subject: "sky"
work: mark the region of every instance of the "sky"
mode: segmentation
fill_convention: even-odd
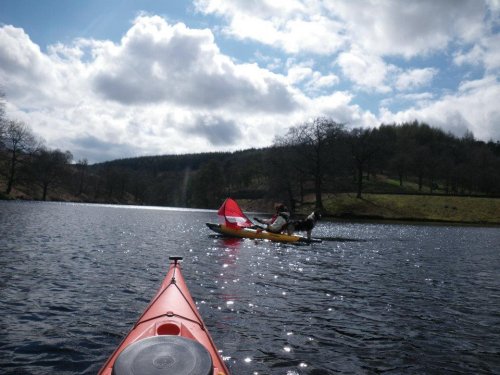
[[[70,150],[75,160],[86,159],[91,163],[136,156],[237,150],[269,146],[277,136],[284,136],[289,128],[323,115],[349,128],[377,126],[418,120],[461,137],[467,132],[484,141],[500,140],[500,0],[289,0],[285,1],[265,0],[106,0],[0,0],[0,90],[4,93],[8,118],[25,122],[52,149]]]

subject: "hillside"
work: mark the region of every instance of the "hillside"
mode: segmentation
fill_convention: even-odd
[[[328,194],[325,199],[324,217],[329,219],[385,221],[420,222],[453,223],[458,224],[500,225],[500,198],[468,197],[432,195],[376,194],[366,194],[360,199],[353,193],[341,193],[339,194]],[[261,200],[241,200],[240,203],[245,211],[269,212],[273,202]],[[296,216],[305,216],[314,210],[314,196],[309,196],[307,201],[297,209]]]
[[[84,159],[73,163],[71,153],[66,151],[42,149],[25,152],[9,148],[10,143],[3,140],[0,147],[0,199],[30,199],[200,208],[217,208],[226,197],[231,196],[253,210],[269,211],[275,202],[285,202],[292,211],[304,214],[316,207],[332,217],[484,223],[497,223],[500,192],[500,143],[477,141],[470,135],[461,139],[428,125],[416,122],[399,125],[385,125],[371,129],[349,129],[328,119],[321,118],[292,127],[287,135],[277,139],[272,147],[231,152],[219,152],[177,155],[161,155],[122,159],[90,165]]]
[[[471,197],[445,196],[415,195],[367,194],[361,199],[357,199],[353,194],[339,194],[341,195],[328,197],[326,201],[327,210],[332,216],[340,218],[375,219],[413,221],[423,221],[478,224],[500,224],[500,199]]]

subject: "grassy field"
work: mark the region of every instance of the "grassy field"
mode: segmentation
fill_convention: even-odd
[[[451,196],[409,195],[385,194],[364,194],[362,199],[357,199],[354,194],[325,195],[324,202],[325,209],[330,216],[349,218],[365,218],[399,220],[426,221],[489,224],[500,224],[500,199]],[[306,211],[307,207],[302,207],[300,211]]]

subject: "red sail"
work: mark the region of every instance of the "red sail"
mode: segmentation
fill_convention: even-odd
[[[236,201],[230,198],[227,198],[219,209],[218,211],[219,219],[220,224],[223,224],[227,226],[238,228],[243,228],[253,226],[253,224],[248,217],[244,214],[239,206]]]

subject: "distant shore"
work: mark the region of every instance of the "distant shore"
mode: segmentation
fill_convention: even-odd
[[[362,199],[356,198],[356,193],[344,193],[340,194],[324,194],[323,201],[325,218],[344,220],[381,221],[421,223],[463,224],[474,225],[500,225],[500,198],[473,197],[434,195],[373,194],[363,194]],[[240,204],[245,211],[272,212],[272,203],[261,200],[241,200]],[[310,196],[305,199],[303,204],[297,204],[295,215],[305,216],[315,209],[314,198]]]
[[[356,198],[356,193],[344,193],[340,194],[323,194],[323,215],[325,219],[355,221],[395,222],[404,223],[485,225],[500,226],[500,198],[474,197],[438,195],[400,194],[363,194],[362,199]],[[245,212],[255,212],[272,214],[274,202],[262,199],[239,199],[239,204]],[[315,209],[314,196],[307,196],[302,204],[297,203],[293,216],[300,217],[306,216]],[[59,199],[51,197],[50,201],[82,203],[132,204],[138,204],[133,202],[95,202],[87,200],[83,197],[64,196]],[[3,192],[0,196],[0,200],[34,200],[29,195],[7,196]]]

